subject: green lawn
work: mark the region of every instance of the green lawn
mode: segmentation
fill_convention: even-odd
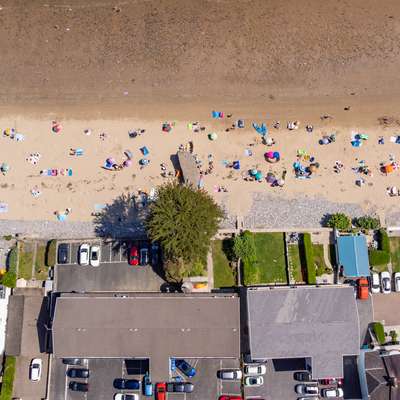
[[[327,267],[325,263],[323,245],[319,244],[313,244],[314,261],[316,266],[316,276],[320,276],[326,273]]]
[[[23,278],[27,280],[31,279],[32,277],[32,271],[33,257],[32,244],[22,243],[21,242],[19,254],[19,259],[18,278]]]
[[[398,237],[390,237],[389,240],[390,240],[391,260],[392,264],[393,272],[400,272],[400,238]]]
[[[38,244],[37,247],[36,257],[35,262],[35,278],[38,280],[46,280],[48,276],[48,268],[45,264],[46,245],[42,244]]]
[[[254,237],[256,250],[256,262],[245,262],[243,266],[243,283],[246,285],[277,283],[287,283],[286,264],[284,246],[284,238],[283,233],[254,233]]]
[[[294,278],[296,283],[299,283],[304,282],[302,274],[301,262],[300,257],[300,253],[298,244],[292,244],[288,245],[288,251],[289,261],[291,264],[291,269],[293,277]]]
[[[10,400],[12,399],[13,389],[14,378],[15,374],[15,370],[16,358],[11,356],[7,356],[6,359],[4,373],[1,386],[0,399],[1,400]]]
[[[224,250],[226,243],[229,239],[223,240],[216,240],[212,241],[213,272],[214,274],[214,287],[219,288],[236,286],[236,271],[230,267],[229,261],[226,254]]]

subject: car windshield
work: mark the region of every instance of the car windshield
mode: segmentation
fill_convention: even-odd
[[[97,258],[97,252],[93,252],[92,255],[92,260],[97,260],[98,256]]]
[[[31,366],[34,368],[39,368],[39,364],[35,363]]]

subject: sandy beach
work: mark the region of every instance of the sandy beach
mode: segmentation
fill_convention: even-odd
[[[206,166],[209,154],[214,159],[214,172],[204,178],[204,186],[231,215],[245,215],[252,211],[254,194],[264,193],[277,199],[319,198],[341,203],[354,203],[368,212],[382,214],[396,212],[399,198],[386,195],[386,187],[399,186],[399,170],[386,176],[380,173],[380,164],[399,159],[400,145],[390,142],[390,137],[400,133],[398,102],[400,98],[398,66],[400,50],[400,3],[386,0],[384,8],[375,0],[347,2],[293,1],[208,1],[200,2],[170,1],[130,2],[62,1],[45,3],[5,1],[0,8],[0,47],[7,61],[0,68],[0,132],[12,127],[26,138],[21,143],[0,134],[0,162],[9,165],[9,171],[0,177],[0,203],[8,204],[8,212],[0,214],[0,219],[55,220],[54,212],[70,208],[69,221],[89,221],[93,212],[124,193],[148,192],[166,180],[160,176],[162,162],[173,173],[171,158],[181,144],[194,143],[194,152]],[[292,168],[299,149],[314,157],[321,166],[311,179],[296,179]],[[245,182],[242,175],[253,168],[278,176],[287,171],[284,187],[271,187],[265,182]],[[101,167],[108,156],[123,162],[125,149],[133,153],[133,164],[121,171],[107,171]],[[270,148],[262,144],[260,135],[250,126],[254,123],[266,123],[276,144]],[[72,176],[40,176],[41,169],[72,169]],[[368,134],[368,138],[359,149],[351,146],[351,137],[356,133]],[[264,153],[271,150],[281,152],[281,162],[270,164],[264,160]],[[141,170],[139,165],[143,145],[148,147],[150,164]],[[363,159],[373,176],[358,175],[353,171]],[[328,145],[317,144],[322,136],[336,133],[336,141]],[[197,121],[207,129],[199,133],[188,130],[188,123]],[[176,122],[171,133],[162,133],[161,124],[167,121]],[[245,119],[245,128],[226,131],[237,119]],[[233,116],[217,120],[211,118],[212,109]],[[129,138],[128,131],[140,128],[147,131],[135,139]],[[241,161],[241,170],[225,168],[224,162]],[[300,121],[299,130],[286,130],[287,121]],[[35,166],[25,159],[37,152],[42,156]],[[51,132],[53,119],[63,126],[61,133]],[[339,175],[332,170],[337,160],[345,166]],[[85,150],[83,156],[70,156],[70,148]],[[360,176],[366,181],[361,188],[354,183]],[[379,122],[382,116],[390,117],[386,127]],[[218,134],[218,140],[209,141],[208,133]],[[306,124],[314,125],[312,134],[305,130]],[[216,192],[218,186],[226,187],[227,193]],[[385,144],[377,144],[380,136],[384,137]],[[280,130],[271,126],[280,120]],[[31,189],[40,192],[37,197],[32,196]],[[321,119],[324,114],[333,118]]]
[[[253,194],[259,192],[290,199],[300,196],[321,197],[336,202],[348,202],[358,204],[367,212],[384,212],[397,207],[399,198],[386,195],[386,187],[398,185],[400,170],[384,176],[380,171],[380,164],[400,156],[400,145],[390,142],[390,137],[398,134],[400,127],[394,120],[391,126],[382,126],[378,119],[384,115],[389,116],[395,115],[396,105],[386,102],[379,105],[348,99],[337,99],[335,104],[321,100],[318,105],[306,104],[286,108],[284,104],[273,103],[257,107],[220,106],[216,108],[232,114],[232,118],[212,119],[211,112],[214,108],[183,106],[177,112],[164,108],[163,115],[169,115],[169,119],[140,118],[141,110],[135,116],[100,119],[68,118],[61,113],[39,117],[31,112],[29,117],[17,115],[0,118],[1,129],[12,128],[25,136],[20,142],[3,135],[1,139],[1,160],[10,166],[9,172],[0,176],[0,201],[8,204],[8,212],[0,215],[2,219],[53,220],[55,211],[71,208],[70,220],[88,220],[98,207],[110,203],[122,193],[136,194],[139,190],[148,191],[170,178],[162,178],[160,164],[165,163],[168,172],[175,173],[170,157],[176,153],[180,144],[194,143],[194,152],[202,162],[205,171],[210,154],[214,158],[214,173],[205,176],[204,187],[233,215],[246,215],[250,210]],[[296,179],[292,168],[299,149],[303,149],[320,164],[320,168],[308,179]],[[285,169],[287,173],[284,187],[272,187],[266,182],[248,182],[243,179],[252,168],[259,168],[266,175],[269,171],[279,177]],[[101,167],[109,156],[122,163],[125,149],[133,154],[132,165],[120,171],[108,171]],[[271,148],[261,143],[261,137],[252,126],[252,122],[265,123],[269,126],[269,134],[276,142]],[[72,169],[72,176],[40,176],[41,169]],[[368,134],[368,138],[359,149],[351,146],[351,137],[355,132]],[[271,150],[281,152],[281,160],[275,164],[266,163],[264,153]],[[371,170],[372,176],[355,173],[351,168],[356,168],[362,159]],[[140,150],[144,146],[148,147],[150,164],[141,170],[139,160],[143,157]],[[318,144],[322,136],[336,132],[336,141],[327,145]],[[245,128],[226,131],[238,117],[245,120]],[[188,128],[188,123],[197,121],[204,126],[206,130],[196,133]],[[161,126],[164,121],[175,121],[175,126],[170,133],[162,132]],[[300,129],[289,131],[286,127],[287,121],[300,120]],[[240,171],[227,168],[223,162],[241,161]],[[135,138],[129,138],[128,131],[139,128],[146,129],[143,134]],[[63,127],[60,133],[52,132],[52,120],[58,120]],[[26,159],[33,153],[39,153],[41,157],[35,166]],[[336,160],[343,162],[344,168],[338,175],[333,168]],[[70,155],[70,148],[85,150],[82,156]],[[354,183],[361,175],[366,181],[361,188]],[[210,141],[207,134],[217,132],[218,140]],[[315,127],[311,134],[304,129],[308,123]],[[32,188],[37,188],[41,194],[35,198],[31,193]],[[271,126],[278,120],[282,123],[278,130]],[[217,192],[218,185],[225,187],[228,192]],[[384,145],[377,143],[382,135],[385,140]],[[329,115],[333,118],[321,120],[321,115]],[[246,149],[252,152],[252,156],[246,155]],[[91,135],[84,133],[89,128]],[[106,139],[100,139],[103,132]]]

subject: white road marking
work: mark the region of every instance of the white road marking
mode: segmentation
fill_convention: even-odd
[[[65,400],[67,400],[67,390],[68,390],[67,388],[68,378],[67,374],[68,370],[68,365],[66,366],[65,375],[65,391],[64,396]]]

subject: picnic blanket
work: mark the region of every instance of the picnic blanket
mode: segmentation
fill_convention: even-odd
[[[261,135],[264,136],[266,136],[268,132],[268,130],[265,123],[263,123],[260,125],[259,125],[256,123],[252,123],[253,128]]]
[[[59,168],[61,169],[56,168],[54,169],[45,169],[40,171],[40,175],[43,176],[59,176],[57,175],[66,176],[72,176],[73,174],[73,170],[70,168]]]

